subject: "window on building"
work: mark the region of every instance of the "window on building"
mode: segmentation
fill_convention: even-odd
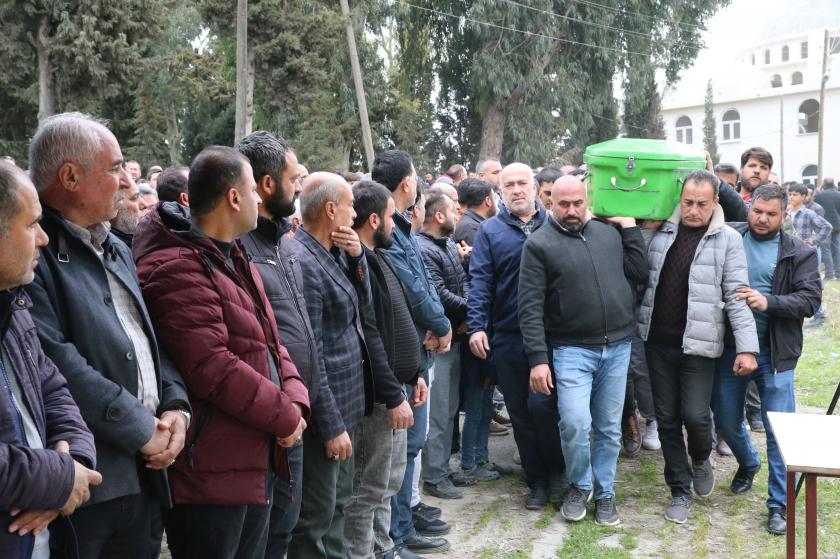
[[[771,87],[776,88],[781,87],[782,85],[782,79],[780,75],[778,74],[774,74],[771,80]]]
[[[819,115],[820,109],[818,100],[812,99],[808,99],[799,106],[798,116],[799,120],[799,133],[802,134],[818,132],[819,124]]]
[[[676,141],[687,144],[693,144],[692,121],[688,116],[684,115],[677,119],[675,126],[676,134]]]
[[[785,62],[789,60],[789,47],[786,45],[784,45],[781,50],[781,59],[784,63]]]
[[[804,167],[802,171],[802,182],[805,184],[816,184],[818,176],[818,165],[811,164]]]
[[[724,113],[722,120],[723,126],[723,141],[740,139],[740,116],[737,110],[731,109]]]
[[[770,64],[770,50],[768,49],[766,49],[764,54],[765,64]]]
[[[751,62],[754,67],[756,63],[756,58],[754,52],[751,56]]]
[[[808,57],[808,43],[809,42],[805,41],[800,43],[802,44],[800,46],[801,50],[801,58],[803,59],[807,59]]]
[[[803,75],[802,73],[797,71],[792,74],[791,81],[791,85],[798,85],[803,83]]]
[[[829,37],[829,54],[835,54],[840,53],[840,36]]]

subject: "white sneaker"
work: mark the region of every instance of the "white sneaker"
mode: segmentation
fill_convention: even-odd
[[[642,447],[647,450],[660,450],[661,445],[658,434],[658,426],[656,420],[654,420],[646,424],[645,432],[642,438]]]

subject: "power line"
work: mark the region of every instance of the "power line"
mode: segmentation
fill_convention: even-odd
[[[648,40],[652,40],[648,34],[644,33],[611,26],[606,24],[588,21],[583,19],[576,18],[551,11],[523,4],[515,0],[503,0],[506,2],[513,5],[550,16],[566,20],[600,28],[617,31],[628,34],[640,36]]]
[[[615,7],[598,3],[590,0],[572,0],[573,2],[600,8],[612,11],[616,13],[622,13],[649,19],[651,16],[637,12],[630,11],[623,8]],[[706,31],[705,27],[699,25],[681,22],[671,18],[658,18],[662,21],[670,21],[676,25],[692,29],[696,29],[702,31]]]
[[[459,16],[451,13],[416,5],[406,0],[395,0],[398,2],[413,8],[428,12],[437,14],[460,20],[462,19],[476,24],[507,31],[524,34],[530,36],[539,37],[564,43],[616,52],[623,54],[632,54],[649,58],[653,53],[633,51],[589,43],[523,30],[507,26],[479,20],[466,15]]]

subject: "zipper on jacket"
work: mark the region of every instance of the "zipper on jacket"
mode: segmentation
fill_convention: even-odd
[[[279,252],[279,245],[275,245],[275,253],[281,268],[281,275],[296,309],[300,319],[301,325],[305,333],[307,340],[312,348],[313,341],[310,336],[309,328],[306,327],[303,311],[300,307],[297,294],[293,288],[289,279],[286,273],[286,268],[282,264],[282,258]],[[290,257],[289,264],[293,266],[295,261],[294,257]]]
[[[604,343],[608,345],[609,341],[607,334],[607,309],[605,300],[601,288],[596,266],[588,244],[582,233],[578,233],[586,249],[591,264],[593,269],[593,275],[602,305],[603,330],[604,336]]]

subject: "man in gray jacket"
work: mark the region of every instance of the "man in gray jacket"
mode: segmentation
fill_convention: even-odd
[[[708,496],[714,488],[714,474],[709,458],[712,446],[712,427],[710,409],[716,357],[720,357],[724,346],[725,318],[727,314],[735,337],[736,353],[732,370],[737,374],[745,374],[757,368],[756,358],[759,348],[753,316],[745,301],[739,299],[738,289],[748,286],[747,264],[741,235],[724,224],[724,213],[718,202],[718,179],[708,171],[694,171],[686,177],[679,204],[669,219],[661,225],[651,241],[648,257],[650,269],[649,281],[639,313],[639,334],[645,342],[655,407],[665,464],[665,479],[671,489],[672,500],[665,512],[665,519],[681,524],[686,521],[692,505],[691,486],[699,496]],[[689,465],[683,440],[683,423],[688,433],[688,454],[692,457]]]

